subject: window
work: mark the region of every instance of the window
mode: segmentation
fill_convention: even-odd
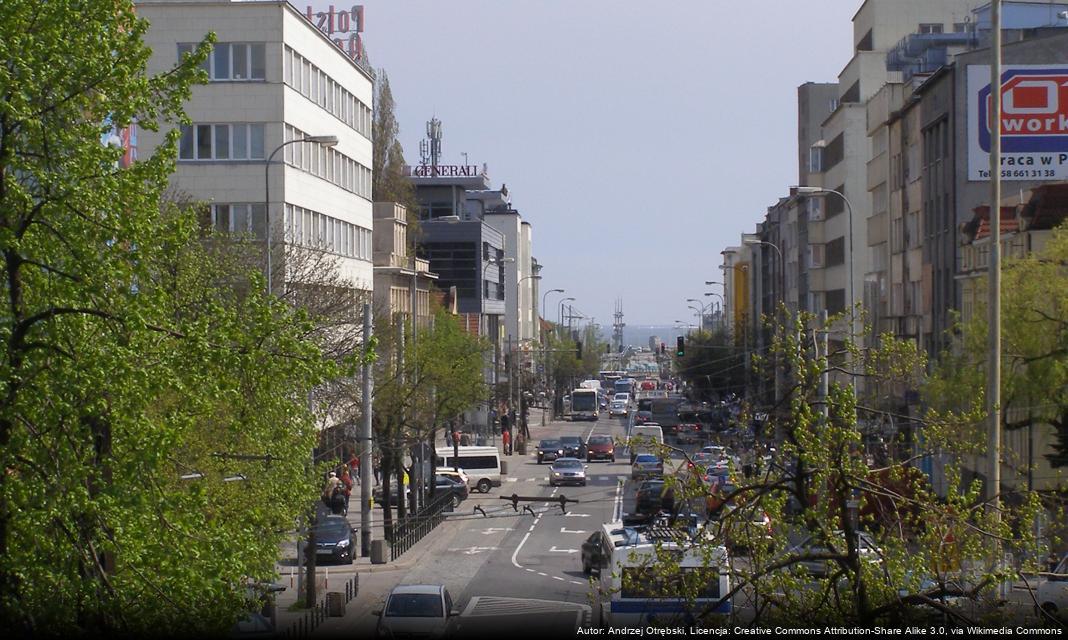
[[[287,46],[283,52],[287,67],[284,76],[286,84],[367,138],[371,137],[371,109],[350,93],[337,81]]]
[[[265,79],[265,45],[261,43],[224,43],[217,43],[202,67],[209,75],[210,81],[242,81],[257,80],[261,81]],[[193,43],[178,43],[178,57],[192,52],[195,46]],[[291,76],[293,69],[290,64],[286,68],[287,77]]]
[[[828,219],[845,211],[846,207],[844,198],[839,194],[845,194],[845,187],[843,183],[832,190],[838,193],[826,193],[824,197],[824,205],[825,217]]]
[[[817,198],[808,198],[807,201],[808,217],[810,221],[820,221],[824,219],[823,206],[823,200],[822,196]]]
[[[939,34],[943,33],[943,25],[939,23],[922,23],[919,25],[918,32],[920,34]]]
[[[809,247],[809,261],[808,268],[823,268],[825,264],[825,245],[821,244],[814,244]]]
[[[181,127],[179,147],[179,160],[229,160],[264,159],[264,124],[201,124]]]
[[[212,205],[212,225],[218,232],[240,234],[251,234],[257,238],[262,239],[266,237],[265,227],[264,203],[259,203],[247,204],[218,204]]]
[[[844,133],[839,133],[826,147],[823,153],[822,162],[822,169],[826,171],[832,168],[844,159]]]
[[[823,147],[818,146],[810,147],[809,162],[809,173],[818,173],[822,172],[823,160]]]
[[[843,236],[833,240],[826,244],[826,266],[830,267],[844,264],[845,258],[844,254],[845,238]]]
[[[846,301],[845,298],[845,289],[836,289],[838,290],[826,291],[826,309],[829,314],[839,313],[845,310]]]

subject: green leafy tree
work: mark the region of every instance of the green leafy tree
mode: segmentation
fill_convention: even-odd
[[[746,363],[744,350],[735,345],[724,331],[709,332],[700,331],[691,333],[686,339],[685,354],[682,358],[676,358],[676,370],[694,392],[695,398],[706,401],[722,398],[731,393],[744,396]]]
[[[102,143],[113,127],[175,128],[210,48],[211,36],[177,68],[154,78],[145,73],[149,51],[141,41],[147,27],[127,0],[94,2],[11,0],[0,8],[0,240],[3,317],[0,326],[0,457],[0,617],[3,627],[21,633],[155,634],[161,628],[176,633],[224,633],[247,607],[246,583],[274,578],[279,545],[317,493],[315,473],[305,464],[316,434],[306,401],[308,390],[341,371],[322,355],[305,314],[266,294],[263,276],[245,271],[221,241],[203,236],[194,211],[167,203],[162,196],[174,167],[176,136],[174,129],[155,153],[126,168],[117,163],[123,151]],[[235,459],[218,454],[263,455],[259,460]],[[69,29],[70,16],[78,16],[78,29]]]
[[[719,596],[754,611],[756,623],[857,624],[861,625],[914,623],[942,616],[961,622],[998,615],[998,608],[981,606],[993,600],[995,584],[1017,576],[1016,568],[996,566],[1001,550],[1012,551],[1017,557],[1034,558],[1038,545],[1029,526],[1039,505],[1032,499],[1004,508],[999,519],[984,506],[980,484],[962,482],[958,466],[947,467],[951,489],[947,497],[936,496],[923,475],[912,466],[916,458],[875,465],[865,450],[857,422],[858,409],[851,386],[832,381],[826,398],[819,395],[821,375],[833,369],[834,354],[816,352],[813,331],[831,327],[816,327],[813,318],[804,314],[787,325],[776,326],[770,353],[782,358],[793,374],[789,394],[789,417],[781,424],[774,454],[757,447],[730,468],[731,485],[710,488],[684,464],[668,480],[674,487],[678,510],[699,509],[709,520],[703,532],[685,543],[710,562],[717,546],[726,545],[731,554],[728,566],[733,588]],[[876,348],[862,353],[864,375],[915,389],[923,383],[923,357],[913,344],[884,335]],[[925,440],[916,457],[974,450],[983,446],[961,436],[983,421],[982,411],[941,411],[933,409],[922,418]],[[658,583],[685,584],[669,557],[649,563]],[[704,624],[714,623],[714,605],[695,613]],[[700,584],[679,590],[682,597],[694,601]],[[874,548],[859,544],[860,530],[872,537]],[[812,544],[794,546],[808,536]]]
[[[414,248],[418,237],[419,212],[421,207],[414,188],[406,173],[407,164],[404,157],[403,148],[398,139],[400,128],[395,115],[395,103],[390,86],[388,75],[384,69],[378,69],[376,78],[374,104],[375,120],[373,129],[372,188],[374,202],[399,202],[406,207],[408,214],[410,248]]]

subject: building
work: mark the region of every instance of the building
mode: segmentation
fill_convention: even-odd
[[[240,2],[227,0],[142,0],[137,3],[137,13],[151,23],[144,40],[154,53],[147,64],[149,74],[163,73],[212,31],[218,35],[215,47],[205,64],[210,80],[205,86],[195,86],[185,109],[194,124],[182,127],[177,167],[171,186],[182,194],[209,204],[212,224],[221,231],[249,234],[255,240],[270,241],[272,291],[283,293],[305,278],[298,262],[327,255],[343,281],[362,296],[369,296],[373,286],[371,175],[372,153],[371,132],[372,76],[362,62],[351,58],[287,1]],[[140,131],[139,145],[152,149],[160,144],[166,132]],[[314,136],[329,136],[317,142],[297,142]]]
[[[377,316],[391,318],[404,317],[406,324],[410,322],[414,311],[417,331],[429,326],[431,318],[430,298],[433,285],[438,276],[430,271],[429,261],[409,255],[407,211],[403,205],[391,202],[374,203],[373,255],[374,261],[374,306]]]

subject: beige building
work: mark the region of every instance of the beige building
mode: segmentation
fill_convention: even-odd
[[[438,276],[429,270],[429,261],[409,255],[407,211],[403,205],[391,202],[379,202],[373,206],[374,222],[373,245],[374,271],[374,307],[377,315],[394,318],[401,316],[410,321],[414,307],[417,330],[429,326],[431,317],[430,301],[431,289]]]
[[[373,78],[362,62],[352,59],[286,1],[176,0],[138,0],[137,13],[151,23],[144,40],[153,52],[147,68],[150,75],[164,72],[212,31],[218,40],[205,66],[210,81],[194,88],[185,109],[194,124],[182,127],[178,163],[171,185],[179,191],[210,204],[212,223],[221,230],[251,234],[254,239],[271,240],[271,289],[280,293],[284,284],[302,280],[296,255],[324,257],[344,283],[367,295],[373,287],[371,175],[372,155],[371,133]],[[150,149],[160,143],[165,132],[142,131],[140,142]],[[317,135],[320,142],[297,142]]]

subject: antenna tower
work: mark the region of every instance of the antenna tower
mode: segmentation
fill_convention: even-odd
[[[623,330],[626,325],[623,320],[623,306],[621,298],[615,301],[615,310],[613,316],[613,349],[615,353],[619,353],[623,344]]]
[[[437,168],[441,153],[441,148],[442,132],[441,121],[436,118],[432,118],[426,125],[426,132],[427,138],[420,141],[420,151],[422,164]],[[436,176],[436,170],[430,174]]]

